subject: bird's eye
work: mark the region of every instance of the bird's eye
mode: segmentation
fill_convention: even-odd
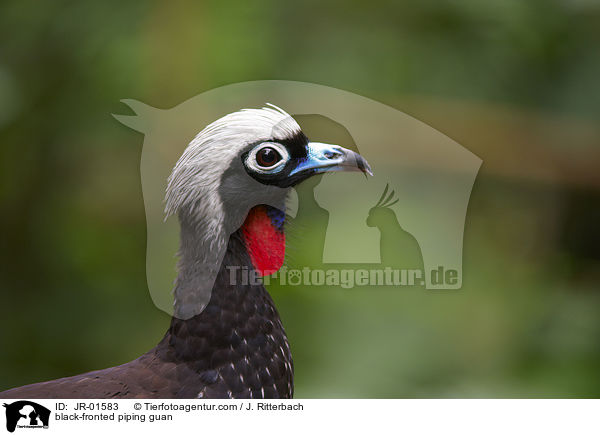
[[[282,158],[281,154],[275,149],[271,147],[265,147],[261,149],[256,153],[256,161],[260,167],[265,168],[269,168],[273,166],[281,160]]]
[[[277,174],[283,169],[290,158],[290,156],[286,148],[281,144],[274,142],[269,142],[265,143],[262,143],[256,146],[243,157],[246,168],[254,173],[265,174]]]

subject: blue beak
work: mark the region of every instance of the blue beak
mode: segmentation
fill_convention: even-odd
[[[306,172],[313,174],[335,171],[359,171],[372,176],[373,174],[368,162],[359,154],[345,148],[335,145],[316,142],[309,142],[307,146],[308,156],[299,163],[290,173],[291,176]]]

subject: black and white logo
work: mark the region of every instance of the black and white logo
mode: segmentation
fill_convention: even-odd
[[[6,428],[10,433],[14,432],[16,428],[24,428],[28,429],[43,428],[48,428],[51,411],[45,407],[34,402],[25,400],[21,400],[8,404],[2,404],[6,409]]]

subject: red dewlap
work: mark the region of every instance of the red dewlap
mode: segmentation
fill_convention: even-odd
[[[268,275],[274,273],[282,267],[285,255],[285,234],[275,226],[267,213],[267,208],[263,205],[259,205],[251,209],[242,227],[242,230],[248,252],[250,256],[255,270],[262,276]]]

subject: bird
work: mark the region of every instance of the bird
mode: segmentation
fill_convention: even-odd
[[[389,187],[389,183],[386,185],[382,194],[375,206],[370,209],[366,222],[367,227],[376,227],[380,233],[380,252],[381,264],[390,265],[399,270],[419,270],[423,271],[423,258],[420,246],[416,238],[401,226],[397,215],[391,207],[399,202],[394,190],[388,193]]]
[[[54,399],[183,398],[292,398],[294,391],[294,371],[290,346],[280,317],[272,299],[260,281],[244,279],[243,274],[250,270],[261,276],[274,272],[282,266],[285,254],[285,201],[292,187],[315,175],[335,171],[356,171],[373,176],[369,163],[359,154],[340,146],[310,141],[293,117],[277,106],[267,104],[263,107],[242,109],[219,118],[201,130],[185,149],[168,179],[165,200],[165,216],[177,216],[180,227],[180,242],[177,278],[174,285],[174,311],[168,330],[156,346],[136,359],[118,366],[54,380],[13,388],[0,393],[0,398]]]

